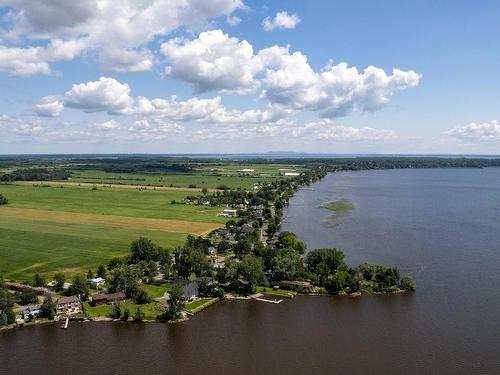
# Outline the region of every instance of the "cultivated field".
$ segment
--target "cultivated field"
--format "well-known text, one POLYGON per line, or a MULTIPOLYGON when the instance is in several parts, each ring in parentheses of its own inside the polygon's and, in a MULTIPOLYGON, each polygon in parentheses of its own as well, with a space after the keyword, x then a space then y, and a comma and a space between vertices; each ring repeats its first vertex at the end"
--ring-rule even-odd
POLYGON ((219 187, 224 186, 234 189, 253 189, 254 184, 267 182, 282 178, 285 172, 300 171, 306 170, 304 167, 282 164, 242 164, 220 163, 207 163, 197 167, 193 173, 119 173, 107 172, 99 170, 73 170, 72 173, 71 181, 76 182, 120 184, 137 185, 147 185, 180 188, 187 188, 190 186, 195 186, 199 188, 205 187, 211 189, 215 189, 219 187), (249 170, 253 169, 253 172, 241 172, 246 169, 249 170))
POLYGON ((165 191, 100 188, 94 191, 89 187, 36 187, 24 184, 22 185, 0 185, 0 192, 9 198, 9 205, 0 206, 0 274, 8 279, 29 280, 36 271, 50 278, 55 271, 62 271, 69 274, 86 271, 89 267, 94 269, 100 264, 105 264, 113 257, 126 254, 131 241, 141 236, 146 236, 164 247, 172 247, 182 244, 188 233, 203 234, 223 225, 225 220, 215 215, 220 209, 202 206, 174 205, 170 203, 172 199, 180 200, 189 194, 185 191, 165 191))

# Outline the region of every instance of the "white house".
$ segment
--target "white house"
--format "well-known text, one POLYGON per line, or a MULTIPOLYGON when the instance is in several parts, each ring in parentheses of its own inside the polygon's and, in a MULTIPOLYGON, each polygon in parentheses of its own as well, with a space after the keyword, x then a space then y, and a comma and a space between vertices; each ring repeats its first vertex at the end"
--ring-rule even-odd
POLYGON ((235 209, 224 209, 223 211, 218 214, 218 216, 229 217, 236 217, 237 215, 237 210, 235 209))
POLYGON ((105 283, 105 279, 100 277, 92 279, 90 279, 88 281, 89 286, 94 289, 96 289, 104 285, 105 283))

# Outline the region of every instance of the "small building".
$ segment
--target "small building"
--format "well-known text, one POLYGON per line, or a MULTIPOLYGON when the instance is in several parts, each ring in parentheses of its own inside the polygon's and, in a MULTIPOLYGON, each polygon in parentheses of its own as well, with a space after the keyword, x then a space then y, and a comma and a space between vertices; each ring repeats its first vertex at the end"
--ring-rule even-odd
POLYGON ((104 286, 105 282, 105 279, 100 277, 96 277, 98 278, 89 279, 88 282, 88 284, 91 288, 96 289, 97 289, 100 287, 104 286))
POLYGON ((56 312, 59 314, 65 313, 66 314, 74 314, 82 312, 81 307, 80 299, 79 297, 75 295, 75 296, 62 297, 57 301, 56 308, 56 312))
POLYGON ((287 176, 298 176, 301 174, 297 172, 285 172, 284 175, 287 176))
POLYGON ((244 169, 239 170, 239 172, 244 173, 254 173, 255 171, 255 169, 248 168, 244 168, 244 169))
POLYGON ((237 210, 235 209, 224 209, 223 211, 218 214, 218 216, 227 217, 237 217, 237 210))
POLYGON ((210 255, 215 255, 216 253, 216 248, 213 246, 209 246, 207 249, 207 254, 210 255))

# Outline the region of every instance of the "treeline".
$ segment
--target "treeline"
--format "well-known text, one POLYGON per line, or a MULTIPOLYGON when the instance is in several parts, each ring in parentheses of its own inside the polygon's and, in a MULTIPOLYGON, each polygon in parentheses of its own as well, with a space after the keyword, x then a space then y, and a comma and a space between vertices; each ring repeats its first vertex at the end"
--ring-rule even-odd
POLYGON ((23 181, 37 181, 60 180, 67 180, 71 175, 71 173, 63 169, 32 168, 27 168, 25 169, 18 169, 14 171, 4 174, 0 177, 0 181, 4 182, 23 181))
POLYGON ((496 167, 500 166, 500 158, 496 159, 476 158, 451 158, 429 157, 357 157, 355 158, 343 158, 310 160, 310 165, 314 165, 326 167, 328 171, 366 170, 379 169, 404 169, 437 168, 473 168, 496 167))

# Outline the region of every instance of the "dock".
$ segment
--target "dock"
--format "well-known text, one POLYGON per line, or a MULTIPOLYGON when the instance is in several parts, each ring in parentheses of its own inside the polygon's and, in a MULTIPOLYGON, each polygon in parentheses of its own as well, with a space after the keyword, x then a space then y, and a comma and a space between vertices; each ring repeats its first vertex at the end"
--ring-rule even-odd
POLYGON ((278 299, 280 300, 274 299, 273 300, 259 297, 253 298, 258 301, 270 303, 277 304, 281 303, 284 300, 282 299, 278 299))
POLYGON ((62 330, 63 329, 67 329, 69 324, 69 317, 66 317, 65 323, 61 325, 62 330))

